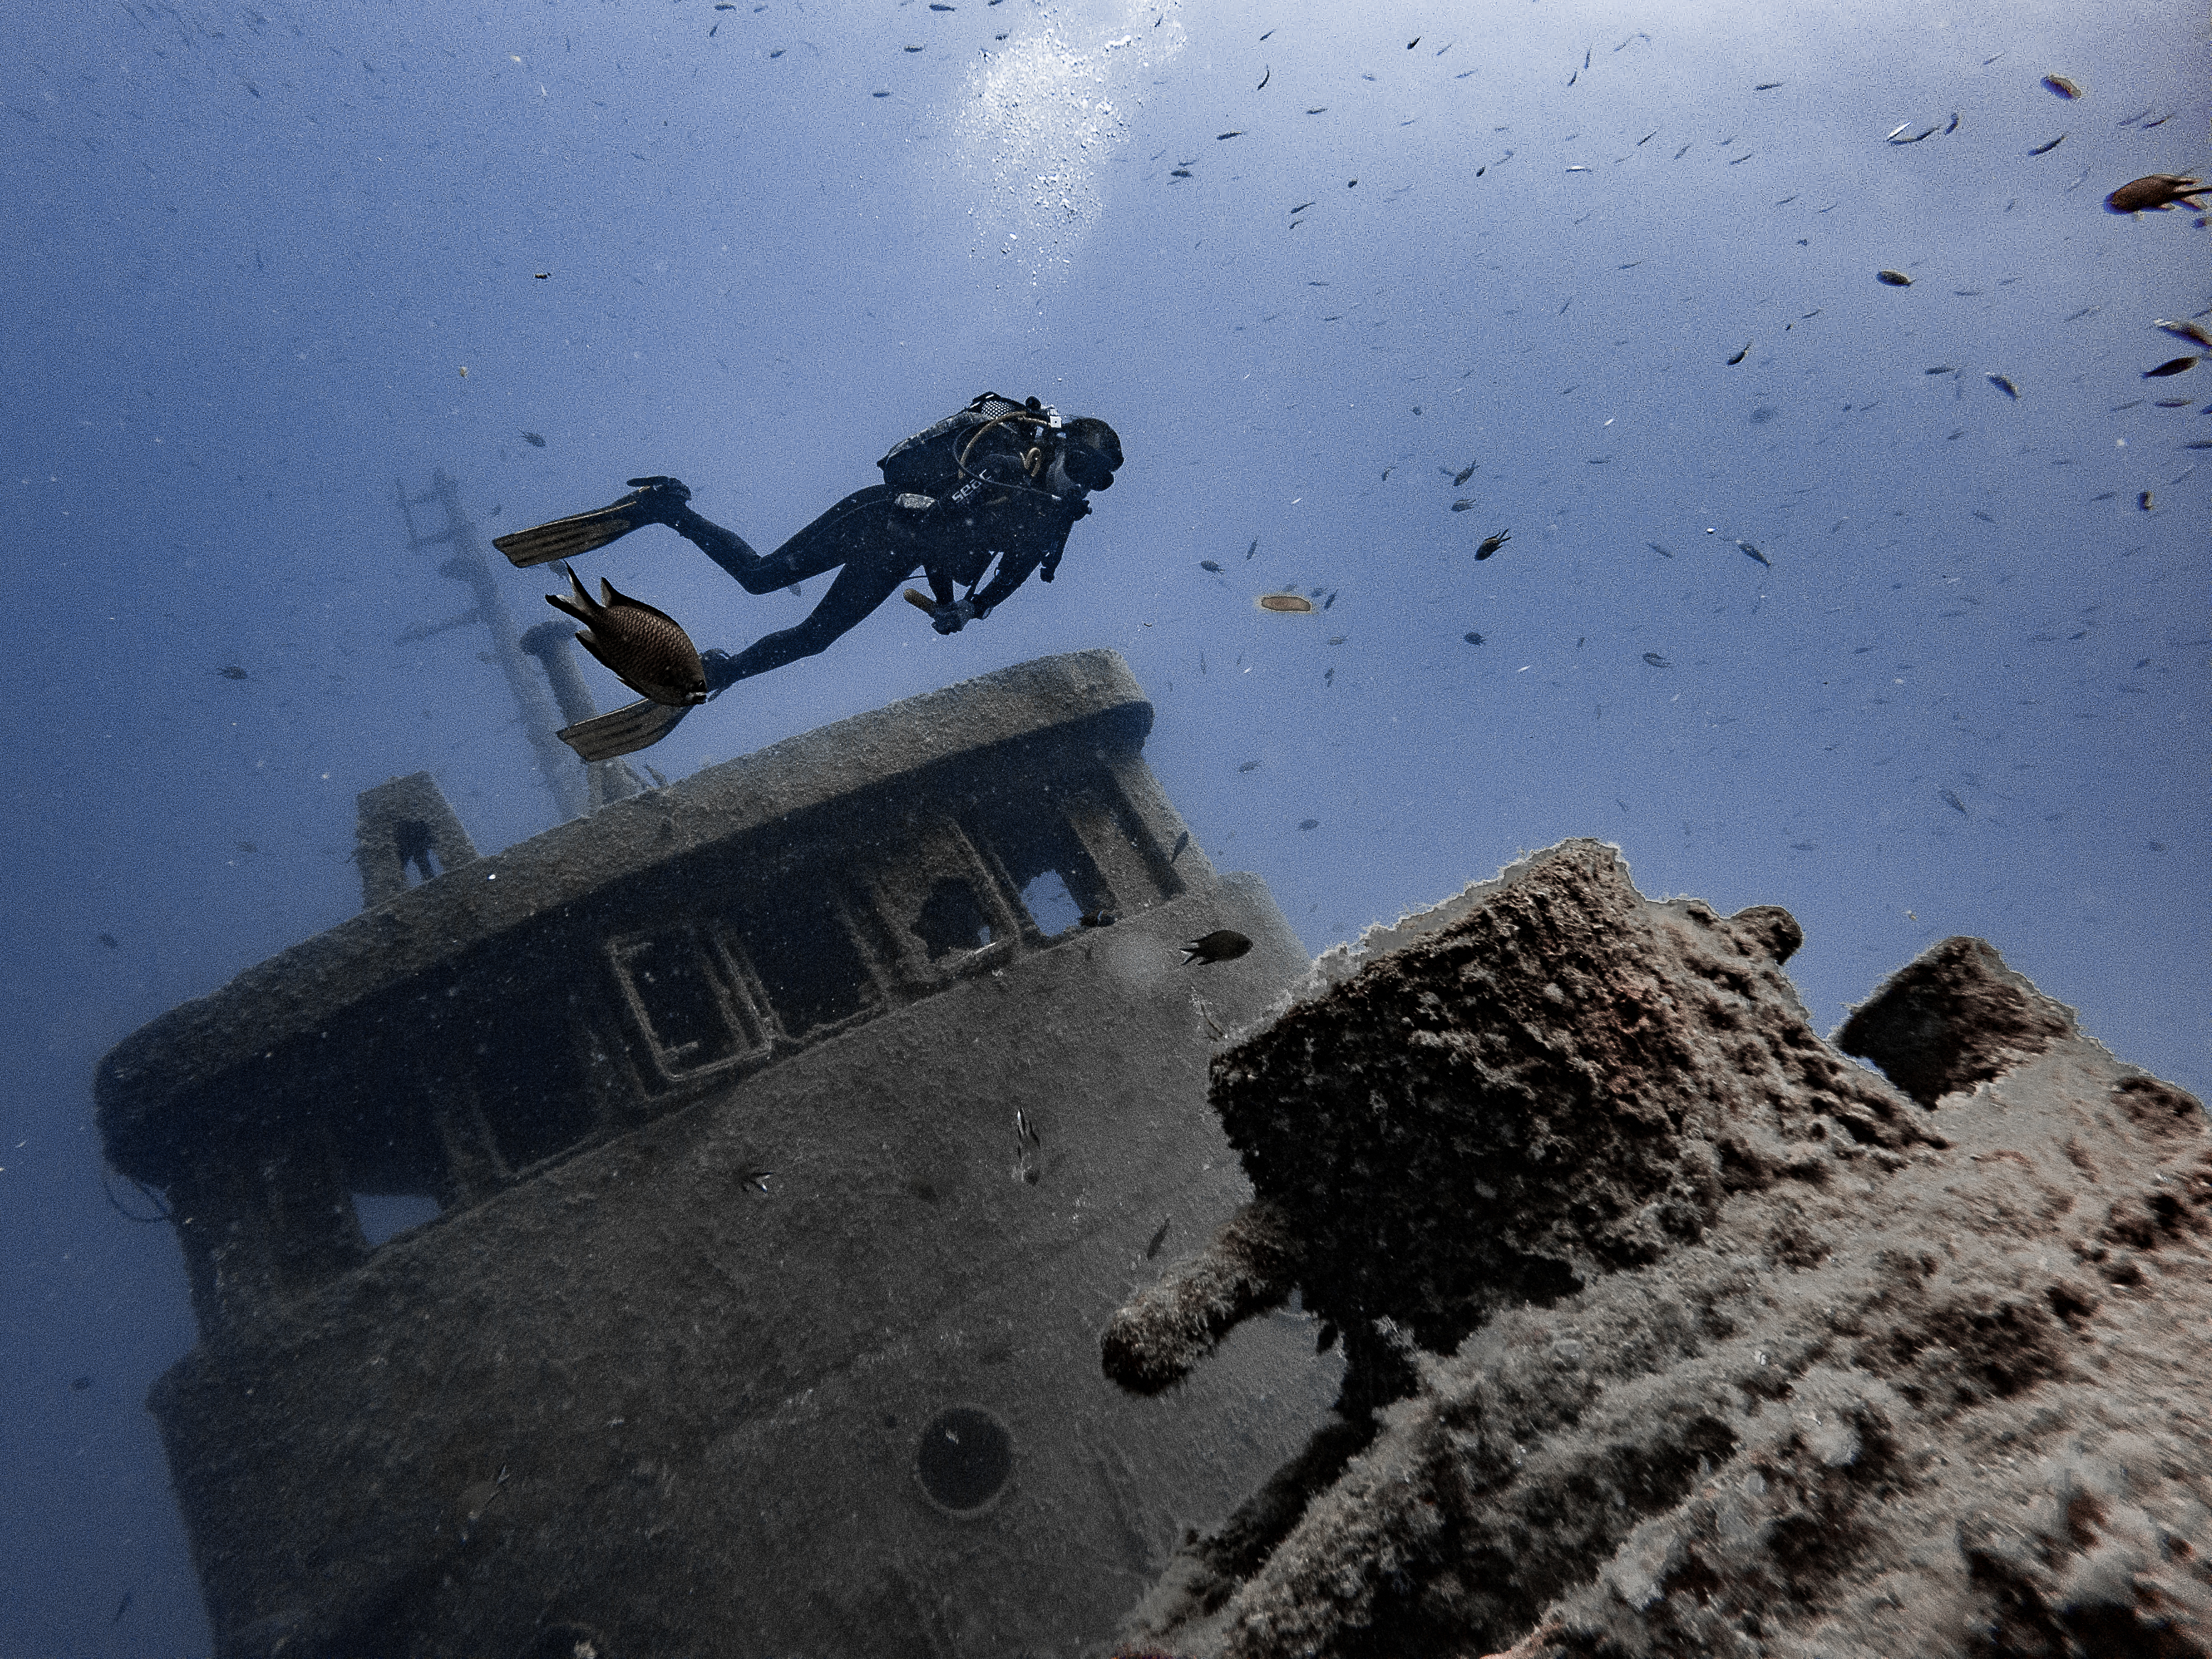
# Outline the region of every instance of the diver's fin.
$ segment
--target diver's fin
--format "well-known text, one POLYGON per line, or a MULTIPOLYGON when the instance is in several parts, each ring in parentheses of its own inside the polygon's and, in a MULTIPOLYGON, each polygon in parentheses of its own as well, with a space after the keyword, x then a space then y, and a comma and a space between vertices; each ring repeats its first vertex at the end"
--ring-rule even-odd
POLYGON ((904 591, 903 596, 907 602, 926 611, 933 611, 936 608, 934 602, 915 588, 909 587, 904 591))
POLYGON ((493 544, 516 568, 526 568, 586 553, 605 545, 652 521, 640 509, 640 497, 634 494, 606 507, 494 538, 493 544))
POLYGON ((603 761, 645 749, 664 738, 690 711, 686 707, 673 707, 645 700, 567 727, 556 733, 586 763, 603 761))

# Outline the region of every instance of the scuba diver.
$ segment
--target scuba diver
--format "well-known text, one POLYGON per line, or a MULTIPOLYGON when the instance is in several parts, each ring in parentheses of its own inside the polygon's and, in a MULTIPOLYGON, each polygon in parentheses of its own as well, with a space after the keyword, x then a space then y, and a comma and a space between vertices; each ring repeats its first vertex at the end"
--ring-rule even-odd
POLYGON ((695 706, 741 680, 821 651, 874 611, 919 568, 928 580, 929 598, 909 587, 905 599, 927 612, 937 632, 948 635, 988 615, 1035 572, 1052 581, 1073 524, 1089 514, 1088 495, 1109 488, 1124 458, 1117 434, 1105 421, 1088 416, 1066 420, 1033 397, 1023 404, 987 392, 960 410, 900 443, 878 463, 885 481, 850 494, 769 555, 691 509, 688 488, 672 477, 630 478, 631 493, 610 506, 495 538, 494 545, 523 568, 589 552, 647 524, 665 524, 708 554, 750 593, 765 594, 836 568, 829 592, 801 623, 763 636, 739 653, 694 653, 672 618, 605 586, 609 606, 592 606, 579 584, 574 597, 549 601, 594 626, 578 639, 645 701, 568 727, 558 733, 586 763, 611 758, 657 743, 695 706), (995 555, 997 573, 982 584, 995 555))

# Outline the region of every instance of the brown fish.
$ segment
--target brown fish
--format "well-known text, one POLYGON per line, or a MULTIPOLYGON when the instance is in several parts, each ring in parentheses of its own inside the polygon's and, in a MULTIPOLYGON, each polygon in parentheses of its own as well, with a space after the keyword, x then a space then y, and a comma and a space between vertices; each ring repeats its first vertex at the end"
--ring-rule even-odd
POLYGON ((1211 964, 1241 957, 1253 947, 1249 938, 1232 929, 1223 928, 1212 931, 1179 947, 1184 951, 1183 966, 1196 962, 1201 964, 1211 964))
POLYGON ((705 669, 696 647, 681 626, 656 607, 620 593, 602 578, 603 601, 593 601, 569 566, 561 567, 571 581, 574 599, 548 594, 546 602, 587 626, 575 636, 580 644, 629 687, 655 703, 685 708, 708 701, 705 669))
POLYGON ((2080 99, 2084 94, 2080 86, 2067 77, 2057 75, 2046 75, 2041 78, 2041 84, 2055 94, 2069 101, 2080 99))
POLYGON ((2193 210, 2204 205, 2191 198, 2206 193, 2208 187, 2195 178, 2180 175, 2154 173, 2131 180, 2110 193, 2104 203, 2108 211, 2129 215, 2146 210, 2164 211, 2176 204, 2193 210))
POLYGON ((1510 539, 1510 530, 1502 530, 1484 539, 1477 547, 1475 556, 1478 561, 1486 560, 1499 550, 1510 539))
POLYGON ((1911 286, 1912 280, 1908 275, 1893 270, 1883 269, 1876 272, 1877 280, 1885 284, 1896 287, 1911 286))
POLYGON ((2154 326, 2175 337, 2187 339, 2212 349, 2212 335, 2194 321, 2189 319, 2173 320, 2160 319, 2154 321, 2154 326))
POLYGON ((1313 614, 1316 609, 1310 600, 1301 595, 1286 592, 1272 592, 1259 596, 1255 602, 1259 608, 1272 612, 1285 614, 1313 614))
POLYGON ((2141 378, 2164 378, 2177 375, 2192 368, 2198 360, 2194 356, 2182 356, 2171 359, 2153 368, 2142 373, 2141 378))

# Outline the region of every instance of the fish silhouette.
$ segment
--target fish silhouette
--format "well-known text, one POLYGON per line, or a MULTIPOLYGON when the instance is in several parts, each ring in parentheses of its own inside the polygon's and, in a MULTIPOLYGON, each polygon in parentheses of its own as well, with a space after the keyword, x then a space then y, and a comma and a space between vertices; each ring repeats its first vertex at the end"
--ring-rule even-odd
POLYGON ((1194 963, 1211 964, 1241 957, 1253 947, 1249 938, 1232 929, 1220 928, 1211 932, 1181 946, 1184 953, 1183 966, 1194 963))

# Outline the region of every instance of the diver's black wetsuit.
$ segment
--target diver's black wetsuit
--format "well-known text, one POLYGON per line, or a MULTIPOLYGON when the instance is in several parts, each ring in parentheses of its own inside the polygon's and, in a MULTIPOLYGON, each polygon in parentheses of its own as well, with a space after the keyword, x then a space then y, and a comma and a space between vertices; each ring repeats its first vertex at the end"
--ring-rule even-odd
POLYGON ((681 502, 670 505, 660 520, 702 550, 750 593, 763 595, 837 568, 829 592, 804 622, 761 638, 733 658, 715 651, 705 653, 708 685, 717 693, 738 681, 822 651, 876 609, 919 568, 928 578, 939 631, 954 632, 969 618, 956 610, 955 586, 969 588, 972 617, 981 618, 1018 589, 1033 571, 1052 581, 1073 526, 1091 510, 1080 488, 1056 495, 1031 471, 1020 430, 988 433, 965 461, 959 485, 938 499, 898 489, 888 483, 854 491, 767 556, 681 502), (988 586, 974 592, 995 553, 1000 562, 988 586))

